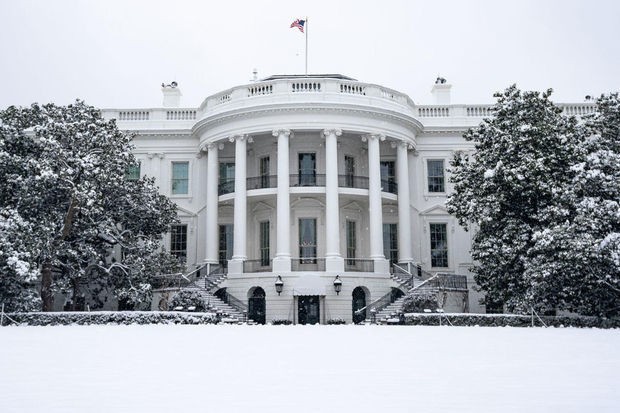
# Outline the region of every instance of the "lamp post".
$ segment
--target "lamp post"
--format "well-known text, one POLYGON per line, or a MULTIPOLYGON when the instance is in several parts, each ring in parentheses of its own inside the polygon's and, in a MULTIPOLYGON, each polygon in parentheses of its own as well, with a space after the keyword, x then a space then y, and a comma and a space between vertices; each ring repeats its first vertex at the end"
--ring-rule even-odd
POLYGON ((339 277, 339 275, 337 275, 333 283, 335 292, 336 292, 338 296, 341 291, 342 287, 342 282, 339 277))
POLYGON ((281 278, 282 277, 278 275, 277 279, 275 283, 275 287, 276 291, 278 293, 279 297, 280 295, 283 290, 283 286, 284 284, 281 278))

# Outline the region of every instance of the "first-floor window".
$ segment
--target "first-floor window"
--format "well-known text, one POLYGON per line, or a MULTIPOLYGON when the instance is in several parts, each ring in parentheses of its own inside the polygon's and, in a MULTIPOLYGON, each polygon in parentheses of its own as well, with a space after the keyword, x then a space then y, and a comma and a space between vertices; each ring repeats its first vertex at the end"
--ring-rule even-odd
POLYGON ((398 262, 398 243, 397 224, 393 223, 389 223, 387 224, 383 224, 383 238, 384 254, 385 258, 389 260, 391 264, 398 262))
POLYGON ((302 264, 316 264, 317 248, 316 220, 315 218, 301 218, 299 221, 299 256, 302 264))
POLYGON ((233 224, 224 224, 219 226, 219 263, 223 268, 227 268, 228 260, 232 259, 233 247, 233 224))
POLYGON ((260 222, 259 236, 260 238, 260 266, 269 266, 270 262, 270 232, 269 234, 270 229, 270 225, 269 221, 260 222))
POLYGON ((187 257, 187 225, 183 224, 184 225, 174 225, 171 227, 170 252, 174 255, 180 260, 185 261, 187 257))
POLYGON ((356 226, 354 221, 346 220, 346 237, 347 253, 348 265, 355 265, 356 251, 356 226))
POLYGON ((448 254, 447 231, 447 224, 443 223, 430 223, 430 238, 431 260, 431 267, 440 267, 444 268, 448 267, 448 254))

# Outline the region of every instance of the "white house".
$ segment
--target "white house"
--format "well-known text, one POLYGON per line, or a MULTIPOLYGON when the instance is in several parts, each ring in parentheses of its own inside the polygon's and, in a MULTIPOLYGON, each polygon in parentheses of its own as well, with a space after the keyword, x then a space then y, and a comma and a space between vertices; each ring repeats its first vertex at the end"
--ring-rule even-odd
MULTIPOLYGON (((185 258, 190 270, 201 267, 203 287, 260 322, 284 318, 296 323, 325 323, 332 319, 360 320, 366 307, 384 307, 424 277, 437 272, 464 276, 456 279, 462 291, 465 278, 469 292, 464 302, 453 299, 445 302, 446 310, 485 312, 468 269, 472 262, 469 254, 472 232, 466 232, 443 207, 450 190, 448 166, 455 151, 470 151, 473 147, 462 139, 462 134, 491 113, 489 105, 453 105, 450 101, 450 86, 440 77, 432 88, 434 105, 417 105, 405 94, 378 85, 360 82, 343 75, 277 75, 208 96, 198 108, 180 108, 181 91, 176 83, 162 86, 163 104, 161 108, 104 110, 104 117, 116 119, 120 128, 135 133, 135 154, 140 162, 140 174, 155 177, 162 193, 177 203, 181 224, 173 227, 164 244, 174 253, 185 258), (216 278, 203 276, 226 273, 216 278)), ((571 115, 591 111, 592 104, 563 105, 571 115)))

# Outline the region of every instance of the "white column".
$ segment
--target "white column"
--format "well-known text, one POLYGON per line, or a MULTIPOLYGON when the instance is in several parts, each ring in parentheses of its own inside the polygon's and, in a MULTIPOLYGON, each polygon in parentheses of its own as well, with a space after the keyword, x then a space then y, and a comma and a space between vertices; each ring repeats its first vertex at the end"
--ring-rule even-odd
MULTIPOLYGON (((237 261, 242 261, 247 259, 246 249, 247 227, 247 195, 246 191, 247 137, 244 135, 240 135, 229 138, 230 142, 235 142, 235 187, 234 208, 233 229, 234 233, 233 240, 233 253, 232 260, 237 261)), ((238 271, 231 272, 242 272, 242 263, 238 271)))
POLYGON ((325 138, 326 143, 325 148, 326 154, 325 158, 326 176, 326 204, 325 213, 326 217, 325 221, 326 235, 326 271, 340 272, 344 271, 344 261, 341 256, 340 251, 340 230, 339 207, 338 180, 338 166, 337 137, 342 135, 341 129, 326 129, 321 132, 325 138))
POLYGON ((399 253, 399 262, 406 263, 413 262, 411 238, 410 201, 409 180, 408 155, 408 144, 404 142, 399 142, 396 144, 397 154, 397 164, 396 164, 398 184, 398 231, 399 253))
POLYGON ((272 131, 273 136, 277 137, 277 220, 276 255, 273 261, 273 272, 290 272, 291 268, 290 229, 290 201, 289 188, 290 184, 289 179, 289 138, 291 135, 291 131, 287 129, 280 129, 272 131))
POLYGON ((219 145, 216 143, 212 143, 207 146, 207 171, 206 194, 206 244, 205 263, 214 264, 218 263, 219 247, 218 206, 219 164, 219 155, 218 157, 219 145))
POLYGON ((375 262, 375 272, 389 272, 388 264, 383 251, 383 230, 382 211, 381 188, 380 157, 380 151, 379 142, 385 140, 385 135, 372 134, 365 135, 361 138, 368 141, 368 162, 369 184, 369 227, 370 249, 370 256, 375 262))

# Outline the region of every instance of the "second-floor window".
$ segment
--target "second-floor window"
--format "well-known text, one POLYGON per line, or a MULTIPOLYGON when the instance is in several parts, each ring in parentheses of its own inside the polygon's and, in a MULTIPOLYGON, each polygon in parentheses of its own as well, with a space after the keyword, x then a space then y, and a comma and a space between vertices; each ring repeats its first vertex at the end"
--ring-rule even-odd
POLYGON ((260 238, 260 266, 269 266, 270 262, 270 225, 269 221, 260 222, 259 234, 260 238))
POLYGON ((380 161, 381 183, 382 191, 392 193, 396 193, 395 161, 380 161))
POLYGON ((136 162, 138 163, 129 166, 126 173, 126 179, 129 180, 139 180, 140 178, 140 166, 141 166, 139 162, 136 162))
POLYGON ((300 186, 316 186, 316 153, 299 153, 299 166, 298 170, 299 174, 299 182, 300 186))
POLYGON ((427 160, 428 192, 445 192, 444 165, 444 160, 427 160))
POLYGON ((259 165, 260 187, 262 188, 270 188, 269 182, 270 170, 270 156, 265 157, 261 157, 259 161, 259 165))
POLYGON ((346 223, 346 236, 347 254, 347 265, 355 265, 356 251, 356 225, 355 221, 347 220, 346 223))
POLYGON ((344 160, 345 187, 349 187, 350 188, 354 187, 355 165, 355 159, 353 156, 349 156, 345 155, 344 160))
POLYGON ((221 162, 219 165, 219 189, 218 193, 221 195, 234 192, 235 176, 235 162, 221 162))
POLYGON ((189 185, 189 162, 172 162, 172 181, 171 179, 172 187, 172 195, 184 195, 188 194, 189 185))

